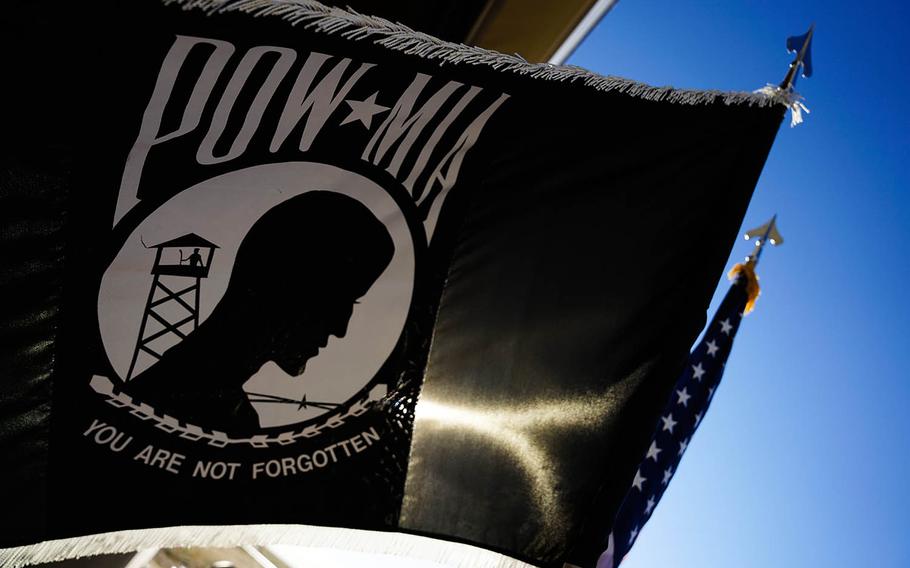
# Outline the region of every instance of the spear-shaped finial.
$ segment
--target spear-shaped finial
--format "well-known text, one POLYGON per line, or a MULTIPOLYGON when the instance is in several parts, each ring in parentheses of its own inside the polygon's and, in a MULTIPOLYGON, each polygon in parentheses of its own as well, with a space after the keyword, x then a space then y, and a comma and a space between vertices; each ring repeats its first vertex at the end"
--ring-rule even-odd
POLYGON ((752 262, 753 266, 757 265, 765 245, 769 242, 773 247, 783 243, 783 238, 778 231, 776 225, 776 213, 767 223, 746 232, 744 236, 746 240, 750 240, 755 237, 758 237, 755 242, 755 247, 752 253, 745 259, 752 262))
POLYGON ((776 225, 776 213, 770 221, 745 233, 745 237, 748 241, 754 237, 758 237, 755 242, 755 247, 752 253, 746 257, 745 262, 736 264, 727 275, 732 279, 744 278, 744 284, 746 288, 747 300, 744 311, 744 315, 751 312, 760 293, 758 278, 755 272, 755 268, 759 261, 765 245, 769 243, 774 247, 783 243, 783 238, 778 231, 776 225))
POLYGON ((778 85, 768 84, 754 92, 765 95, 778 102, 786 105, 791 110, 791 128, 803 122, 802 113, 808 113, 809 109, 802 103, 803 97, 794 91, 794 86, 801 70, 804 77, 812 76, 811 43, 814 32, 814 22, 804 35, 788 37, 786 43, 788 52, 796 52, 796 57, 791 63, 785 79, 778 85))
POLYGON ((789 37, 787 40, 787 46, 788 52, 795 52, 796 56, 789 68, 784 80, 780 83, 780 88, 785 91, 792 90, 797 80, 800 69, 802 69, 802 76, 809 78, 812 74, 811 47, 811 43, 814 32, 814 22, 805 34, 798 36, 789 37))

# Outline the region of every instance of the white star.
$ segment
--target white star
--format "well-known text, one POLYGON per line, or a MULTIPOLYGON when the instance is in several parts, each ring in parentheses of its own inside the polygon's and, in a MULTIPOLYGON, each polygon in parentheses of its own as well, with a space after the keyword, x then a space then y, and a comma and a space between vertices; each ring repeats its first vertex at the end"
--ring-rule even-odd
POLYGON ((712 340, 707 342, 707 354, 710 356, 716 356, 716 354, 718 350, 718 346, 714 340, 712 340))
POLYGON ((700 421, 702 418, 702 414, 701 412, 695 415, 695 427, 697 427, 699 425, 700 421))
POLYGON ((646 515, 650 515, 654 508, 656 504, 656 501, 654 496, 652 495, 648 500, 646 506, 645 513, 646 515))
POLYGON ((672 412, 665 417, 660 417, 663 422, 663 426, 662 430, 666 431, 668 430, 672 435, 673 429, 677 422, 673 420, 672 412))
POLYGON ((681 441, 679 445, 680 447, 678 451, 678 456, 682 456, 685 451, 686 451, 688 445, 688 441, 689 440, 685 439, 681 441))
POLYGON ((693 372, 693 376, 696 380, 701 381, 701 379, 705 373, 701 363, 700 362, 696 365, 692 365, 693 372))
POLYGON ((640 491, 643 491, 643 483, 648 479, 642 476, 639 468, 636 472, 633 482, 632 486, 636 488, 640 491))
POLYGON ((686 408, 688 402, 691 397, 687 392, 687 388, 685 387, 681 390, 677 390, 676 392, 679 398, 678 400, 678 404, 682 404, 686 408))
POLYGON ((669 482, 673 474, 672 467, 665 470, 663 476, 662 484, 666 486, 669 482))
POLYGON ((729 318, 726 319, 721 321, 720 324, 722 328, 721 332, 725 334, 726 335, 730 335, 733 326, 732 325, 729 320, 729 318))
POLYGON ((646 457, 646 459, 653 458, 656 463, 658 460, 658 454, 663 450, 656 446, 656 441, 652 441, 651 445, 648 450, 646 457))
POLYGON ((345 102, 351 107, 352 111, 341 124, 342 125, 359 120, 363 126, 370 130, 372 121, 374 115, 387 111, 389 107, 378 105, 375 103, 378 92, 363 101, 356 101, 346 100, 345 102))
POLYGON ((628 544, 631 545, 638 535, 639 529, 638 525, 637 527, 634 527, 630 534, 628 544))
POLYGON ((708 390, 708 394, 709 394, 708 398, 709 402, 713 397, 716 387, 710 387, 708 390))

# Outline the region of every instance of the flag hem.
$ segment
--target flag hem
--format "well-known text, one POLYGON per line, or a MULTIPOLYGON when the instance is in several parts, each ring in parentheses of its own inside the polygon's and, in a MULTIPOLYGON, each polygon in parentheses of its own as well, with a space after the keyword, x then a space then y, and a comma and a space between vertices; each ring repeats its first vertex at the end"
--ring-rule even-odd
POLYGON ((679 89, 670 86, 658 87, 614 76, 604 76, 574 65, 556 65, 548 63, 531 63, 517 55, 509 55, 478 47, 445 41, 379 17, 371 16, 324 5, 314 0, 161 0, 166 5, 176 5, 185 10, 201 9, 211 14, 240 11, 256 16, 276 16, 294 25, 300 24, 326 34, 338 34, 353 41, 375 38, 373 43, 395 51, 452 64, 480 65, 537 79, 564 82, 579 82, 598 91, 612 91, 647 100, 690 105, 710 104, 720 100, 727 105, 767 106, 784 105, 784 101, 761 92, 679 89))
POLYGON ((227 525, 223 526, 183 526, 119 531, 48 541, 19 547, 0 549, 0 565, 9 568, 22 568, 26 566, 103 554, 128 553, 150 548, 213 547, 217 548, 255 545, 297 545, 315 548, 365 552, 429 561, 450 568, 534 568, 534 566, 500 553, 467 544, 404 533, 302 525, 227 525))

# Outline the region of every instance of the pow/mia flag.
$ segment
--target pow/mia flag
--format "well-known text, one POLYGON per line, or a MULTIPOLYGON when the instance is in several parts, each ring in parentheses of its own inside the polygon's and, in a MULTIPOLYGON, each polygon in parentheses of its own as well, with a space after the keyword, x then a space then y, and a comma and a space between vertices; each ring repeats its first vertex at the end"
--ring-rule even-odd
POLYGON ((5 566, 145 547, 283 542, 358 548, 400 553, 428 550, 444 559, 468 549, 478 564, 508 557, 538 566, 593 565, 695 336, 785 109, 760 95, 662 89, 442 42, 390 23, 305 1, 97 1, 78 3, 12 3, 1 26, 6 82, 0 175, 2 328, 0 559, 5 566))

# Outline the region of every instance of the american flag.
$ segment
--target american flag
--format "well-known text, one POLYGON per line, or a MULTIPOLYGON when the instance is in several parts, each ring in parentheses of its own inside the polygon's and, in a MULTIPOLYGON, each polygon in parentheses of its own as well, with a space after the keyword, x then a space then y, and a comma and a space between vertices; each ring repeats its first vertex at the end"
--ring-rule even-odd
POLYGON ((657 424, 650 446, 635 474, 634 479, 614 522, 607 549, 598 562, 598 568, 612 568, 619 563, 632 546, 667 488, 693 436, 708 408, 721 378, 748 299, 747 283, 753 275, 749 269, 746 275, 741 274, 731 286, 714 317, 706 329, 703 339, 692 351, 657 424))

